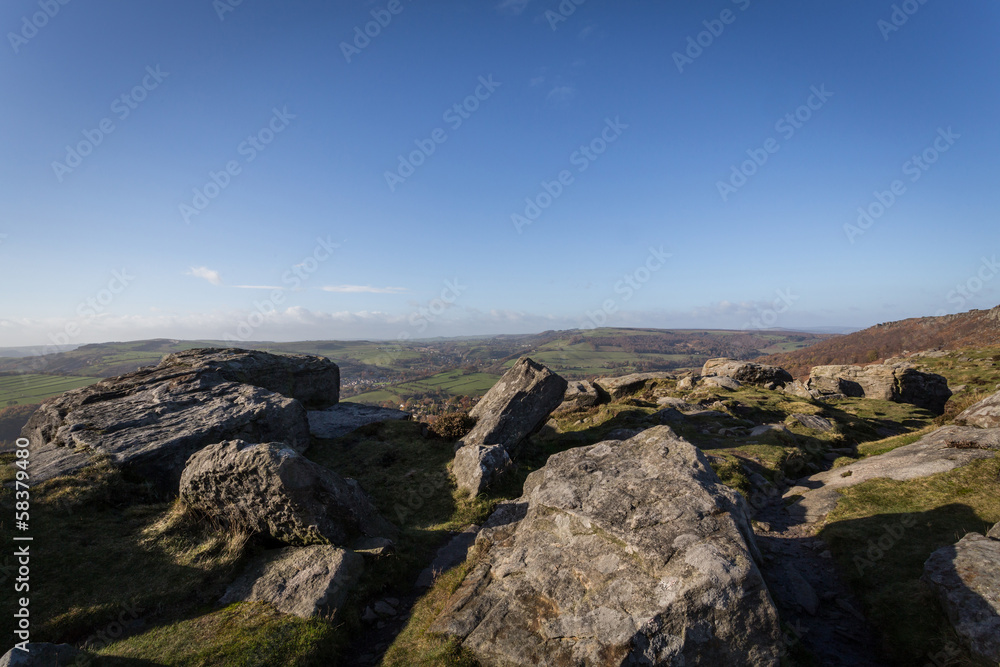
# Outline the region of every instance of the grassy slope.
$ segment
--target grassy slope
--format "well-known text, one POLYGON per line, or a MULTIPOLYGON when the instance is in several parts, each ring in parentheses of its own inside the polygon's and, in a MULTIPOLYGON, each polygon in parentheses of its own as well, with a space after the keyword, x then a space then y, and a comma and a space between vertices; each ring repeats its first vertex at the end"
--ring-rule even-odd
POLYGON ((37 404, 47 398, 58 395, 66 391, 90 385, 101 379, 97 377, 58 376, 39 374, 24 374, 22 375, 0 376, 0 407, 11 405, 37 404))

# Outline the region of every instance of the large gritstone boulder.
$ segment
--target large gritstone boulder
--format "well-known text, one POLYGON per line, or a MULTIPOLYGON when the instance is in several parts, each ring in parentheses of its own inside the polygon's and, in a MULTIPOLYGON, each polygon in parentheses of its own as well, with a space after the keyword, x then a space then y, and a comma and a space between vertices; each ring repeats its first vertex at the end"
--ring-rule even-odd
POLYGON ((477 419, 476 425, 459 443, 453 470, 460 488, 476 495, 491 482, 500 471, 494 464, 505 464, 515 455, 524 439, 541 428, 550 414, 559 406, 567 389, 567 383, 565 379, 527 358, 522 358, 490 389, 470 412, 471 416, 477 419))
POLYGON ((824 394, 842 394, 852 397, 861 397, 913 404, 938 414, 943 413, 945 404, 952 394, 943 376, 919 371, 911 364, 910 363, 878 364, 867 366, 836 365, 812 367, 808 388, 824 394))
POLYGON ((345 479, 328 469, 307 459, 282 443, 250 444, 240 440, 208 446, 191 457, 183 472, 180 485, 180 496, 191 506, 231 527, 255 534, 263 534, 291 545, 330 544, 342 546, 359 537, 394 537, 395 529, 378 512, 355 480, 345 479))
POLYGON ((260 351, 230 348, 226 349, 202 348, 166 355, 157 368, 202 368, 215 370, 224 380, 257 386, 299 400, 307 409, 321 409, 339 403, 340 374, 338 365, 323 357, 308 355, 278 355, 260 351))
POLYGON ((934 552, 925 564, 923 578, 936 592, 955 630, 973 653, 991 664, 1000 663, 1000 557, 1000 541, 971 532, 953 546, 944 547, 934 552))
POLYGON ((429 631, 454 637, 485 667, 504 665, 778 665, 780 649, 779 618, 755 561, 759 558, 745 503, 739 494, 721 484, 702 453, 665 426, 657 426, 623 441, 608 441, 555 454, 544 467, 528 476, 521 499, 500 505, 475 541, 473 567, 429 631))
POLYGON ((786 371, 780 367, 724 358, 716 358, 708 360, 704 365, 701 374, 705 376, 719 376, 731 378, 741 383, 762 386, 782 387, 794 381, 793 377, 786 371))
MULTIPOLYGON (((251 384, 231 380, 239 375, 220 361, 211 362, 194 351, 190 354, 170 355, 160 364, 62 394, 42 404, 23 429, 21 435, 46 454, 51 465, 46 468, 54 475, 69 472, 66 466, 54 465, 60 454, 78 468, 85 463, 79 452, 110 457, 112 462, 130 469, 162 490, 175 493, 187 457, 206 446, 233 438, 259 442, 282 441, 292 448, 303 452, 309 445, 309 430, 306 411, 297 399, 251 384)), ((234 351, 210 351, 237 368, 244 357, 234 351)), ((266 353, 247 352, 246 357, 257 360, 251 366, 260 368, 266 353)), ((276 355, 268 355, 276 369, 286 363, 276 355)))

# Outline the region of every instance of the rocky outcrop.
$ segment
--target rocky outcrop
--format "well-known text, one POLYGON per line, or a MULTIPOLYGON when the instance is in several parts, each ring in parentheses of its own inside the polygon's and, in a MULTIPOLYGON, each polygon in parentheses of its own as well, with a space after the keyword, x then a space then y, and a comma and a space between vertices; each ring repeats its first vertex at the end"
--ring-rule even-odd
POLYGON ((308 412, 308 421, 310 432, 314 437, 325 439, 332 439, 342 437, 363 426, 386 421, 411 420, 411 414, 403 411, 357 403, 346 402, 338 404, 323 410, 312 410, 308 412))
POLYGON ((1000 428, 1000 392, 999 392, 971 406, 958 415, 955 419, 956 423, 985 428, 1000 428))
POLYGON ((644 386, 649 380, 672 380, 677 379, 676 374, 665 372, 655 372, 637 373, 616 377, 605 377, 597 378, 594 382, 607 392, 612 398, 620 398, 634 393, 644 386))
POLYGON ((157 368, 195 369, 210 369, 227 381, 257 386, 298 400, 307 408, 318 409, 337 404, 339 399, 340 375, 338 366, 327 358, 310 355, 278 355, 260 351, 231 348, 199 348, 171 354, 164 357, 157 368))
POLYGON ((460 489, 468 490, 472 495, 478 494, 500 474, 518 450, 524 439, 542 427, 548 417, 560 404, 567 389, 567 380, 527 358, 522 358, 490 389, 469 413, 477 420, 475 427, 459 441, 453 471, 460 489))
POLYGON ((835 507, 840 498, 839 489, 856 485, 875 478, 886 478, 903 481, 949 471, 983 458, 992 458, 1000 449, 1000 429, 981 429, 972 427, 946 426, 930 433, 914 443, 834 469, 818 473, 801 480, 784 494, 785 499, 795 501, 788 508, 789 513, 810 523, 820 520, 835 507))
POLYGON ((556 411, 562 411, 586 408, 597 405, 601 400, 601 395, 600 388, 595 383, 588 381, 573 381, 569 382, 561 404, 556 409, 556 411))
POLYGON ((624 441, 609 441, 552 455, 545 466, 527 477, 522 498, 499 506, 476 540, 477 561, 429 631, 453 636, 484 665, 590 665, 659 664, 778 665, 780 637, 777 614, 755 562, 758 555, 745 503, 740 495, 720 483, 701 451, 660 425, 624 441))
POLYGON ((721 376, 731 378, 741 383, 761 386, 782 387, 793 381, 793 377, 786 371, 780 367, 725 358, 715 358, 707 360, 701 372, 702 376, 721 376))
POLYGON ((953 546, 944 547, 934 552, 925 564, 923 578, 937 594, 956 632, 976 656, 993 664, 1000 662, 1000 567, 1000 542, 971 532, 953 546))
POLYGON ((999 522, 993 526, 991 530, 987 533, 987 537, 996 540, 1000 540, 1000 522, 999 522))
POLYGON ((87 665, 94 664, 94 658, 68 644, 37 643, 33 642, 26 644, 27 652, 14 647, 0 658, 0 667, 73 667, 77 665, 87 665))
MULTIPOLYGON (((113 463, 124 466, 166 491, 175 493, 187 457, 206 446, 229 439, 257 441, 283 441, 300 452, 310 444, 306 411, 298 400, 257 386, 227 380, 237 372, 194 352, 168 356, 160 365, 106 380, 61 395, 42 404, 23 429, 22 436, 46 450, 52 464, 61 456, 79 458, 78 450, 109 457, 113 463), (62 450, 51 450, 52 444, 62 450)), ((234 351, 210 351, 213 355, 224 352, 228 363, 238 365, 241 356, 234 351)), ((276 355, 268 355, 277 367, 285 363, 276 355)), ((262 363, 261 353, 247 353, 262 363)), ((55 464, 49 469, 58 472, 61 466, 55 464)))
POLYGON ((943 413, 945 404, 951 395, 946 379, 940 375, 918 371, 913 365, 905 362, 893 364, 878 364, 866 366, 835 365, 831 366, 817 366, 812 369, 807 387, 823 394, 843 394, 850 397, 863 397, 912 404, 939 414, 943 413))
POLYGON ((344 545, 358 537, 393 537, 395 528, 382 518, 356 481, 343 478, 326 468, 307 459, 283 443, 251 444, 240 440, 207 446, 192 456, 184 469, 180 484, 180 496, 187 504, 229 526, 255 534, 263 534, 291 545, 327 544, 344 545))
POLYGON ((229 586, 219 603, 226 604, 237 602, 261 602, 271 604, 280 612, 306 618, 317 616, 332 617, 341 608, 348 593, 358 580, 364 569, 363 557, 353 552, 326 544, 299 548, 289 547, 264 554, 251 563, 243 574, 229 586))

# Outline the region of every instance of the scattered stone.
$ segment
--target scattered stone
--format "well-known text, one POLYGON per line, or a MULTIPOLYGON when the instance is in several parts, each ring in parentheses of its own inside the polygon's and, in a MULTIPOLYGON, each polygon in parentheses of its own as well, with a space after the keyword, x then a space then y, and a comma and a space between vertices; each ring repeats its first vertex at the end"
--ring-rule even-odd
POLYGON ((380 616, 387 617, 391 617, 396 615, 396 609, 383 600, 378 600, 373 607, 373 611, 380 616))
POLYGON ((785 572, 786 576, 785 581, 791 592, 794 603, 810 615, 816 615, 817 609, 819 604, 819 600, 813 588, 803 576, 790 562, 785 565, 785 572))
POLYGON ((345 402, 335 405, 324 410, 314 410, 307 413, 310 432, 314 437, 325 439, 332 439, 341 437, 365 425, 393 420, 411 420, 411 414, 403 411, 358 403, 345 402))
POLYGON ((676 409, 674 408, 667 408, 657 412, 653 415, 659 424, 667 424, 679 422, 685 420, 685 415, 676 409))
POLYGON ((525 357, 510 368, 469 413, 478 420, 472 431, 459 441, 452 471, 460 488, 475 496, 496 479, 510 464, 510 456, 516 456, 523 440, 543 426, 547 418, 561 403, 567 388, 567 380, 525 357))
POLYGON ((676 375, 669 372, 648 372, 646 373, 636 373, 618 377, 605 377, 597 378, 594 382, 607 392, 612 398, 621 398, 635 392, 651 380, 671 380, 676 379, 676 375))
POLYGON ((944 547, 934 552, 925 564, 923 578, 936 592, 956 632, 975 655, 994 664, 1000 662, 1000 570, 996 567, 1000 559, 1000 542, 989 539, 977 533, 970 533, 953 546, 944 547))
POLYGON ((80 664, 92 664, 94 659, 85 653, 68 644, 32 643, 26 644, 27 652, 14 647, 0 658, 0 667, 70 667, 80 664))
POLYGON ((476 496, 487 488, 512 466, 512 462, 505 448, 501 445, 467 445, 460 448, 456 453, 452 466, 452 472, 456 479, 458 488, 466 491, 472 496, 476 496))
POLYGON ((420 574, 415 584, 417 588, 428 588, 432 586, 435 578, 441 574, 465 561, 469 550, 474 543, 480 527, 476 525, 471 525, 455 536, 444 546, 438 550, 430 566, 424 569, 420 574))
POLYGON ((772 388, 780 387, 793 382, 793 377, 786 371, 779 367, 751 362, 741 361, 725 358, 716 358, 707 360, 702 369, 702 376, 719 376, 731 378, 743 384, 748 384, 760 386, 772 385, 772 388))
POLYGON ((573 381, 568 383, 567 388, 563 397, 563 401, 556 409, 556 411, 562 411, 585 408, 594 406, 601 402, 601 396, 599 387, 595 383, 588 381, 573 381))
POLYGON ((657 399, 657 405, 673 408, 683 413, 693 412, 701 409, 700 406, 689 403, 680 398, 668 396, 657 399))
POLYGON ((827 432, 833 429, 833 425, 829 420, 817 415, 793 414, 790 416, 801 425, 811 429, 823 432, 827 432))
POLYGON ((333 617, 364 570, 362 557, 350 551, 327 545, 300 547, 287 547, 263 555, 250 564, 247 569, 227 590, 220 600, 220 604, 239 602, 264 602, 272 605, 280 612, 306 618, 317 616, 333 617))
POLYGON ((752 437, 759 437, 767 434, 771 432, 784 433, 789 433, 788 428, 783 424, 768 424, 766 425, 761 425, 757 426, 751 430, 750 435, 752 437))
POLYGON ((232 441, 209 446, 192 456, 184 470, 181 481, 181 496, 186 503, 228 525, 254 533, 261 533, 292 545, 327 544, 344 545, 356 537, 393 537, 396 529, 380 516, 367 496, 355 480, 345 479, 328 469, 308 459, 281 443, 251 444, 241 441, 232 441))
POLYGON ((912 404, 939 414, 943 413, 945 404, 951 395, 946 379, 940 375, 918 371, 912 363, 904 362, 893 364, 875 364, 867 366, 838 365, 818 366, 812 368, 808 384, 808 389, 814 389, 824 394, 843 394, 847 396, 871 398, 912 404))
MULTIPOLYGON (((23 429, 21 435, 37 445, 54 445, 60 449, 45 448, 47 460, 46 474, 59 475, 80 465, 80 450, 108 457, 112 463, 123 466, 167 493, 176 493, 180 476, 188 457, 202 448, 225 440, 282 441, 297 451, 304 451, 310 443, 306 411, 298 400, 255 385, 235 382, 227 378, 241 377, 246 366, 261 367, 268 361, 278 368, 309 363, 294 359, 289 363, 277 355, 226 350, 193 351, 179 355, 168 355, 160 365, 102 381, 83 388, 67 392, 42 404, 23 429)), ((337 377, 336 366, 322 359, 331 374, 337 377)), ((36 470, 32 481, 43 481, 36 470)))
POLYGON ((710 419, 729 418, 730 414, 717 410, 698 410, 686 415, 689 418, 706 418, 710 419))
POLYGON ((955 419, 956 423, 985 428, 996 428, 1000 427, 1000 392, 999 392, 971 406, 958 415, 955 419))
POLYGON ((370 623, 378 620, 378 616, 370 606, 366 606, 366 607, 362 615, 362 621, 370 623))
POLYGON ((481 559, 455 592, 429 631, 456 637, 482 664, 678 664, 777 665, 781 643, 778 616, 755 562, 759 558, 744 498, 720 483, 702 452, 664 426, 657 426, 623 442, 605 442, 552 455, 544 467, 528 476, 521 499, 499 505, 476 540, 481 559))
POLYGON ((702 385, 712 386, 734 391, 740 388, 741 384, 740 382, 732 378, 724 376, 710 376, 708 377, 703 377, 701 381, 702 385))
POLYGON ((688 376, 679 380, 677 384, 677 390, 690 390, 694 388, 697 384, 700 376, 688 376))

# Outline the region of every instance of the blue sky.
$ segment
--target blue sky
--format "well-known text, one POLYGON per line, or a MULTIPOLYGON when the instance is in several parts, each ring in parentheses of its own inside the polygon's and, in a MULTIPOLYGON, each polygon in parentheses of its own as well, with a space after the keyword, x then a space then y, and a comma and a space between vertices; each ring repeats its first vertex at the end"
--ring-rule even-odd
POLYGON ((0 100, 0 278, 4 284, 0 345, 72 344, 157 337, 269 340, 414 337, 543 331, 601 324, 660 327, 862 327, 893 319, 995 306, 1000 300, 998 233, 1000 6, 987 0, 829 3, 812 1, 611 2, 538 0, 346 2, 235 0, 110 1, 10 0, 1 7, 0 100))

